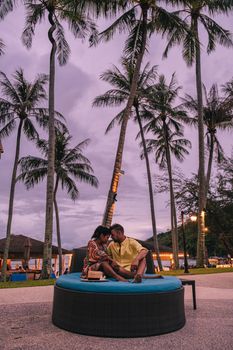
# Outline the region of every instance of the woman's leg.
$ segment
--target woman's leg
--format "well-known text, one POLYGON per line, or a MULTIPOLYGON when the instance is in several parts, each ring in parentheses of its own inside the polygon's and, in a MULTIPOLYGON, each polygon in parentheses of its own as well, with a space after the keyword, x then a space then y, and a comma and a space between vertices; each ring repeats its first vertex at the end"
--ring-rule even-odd
POLYGON ((118 281, 127 282, 127 280, 119 274, 116 272, 114 270, 110 265, 108 262, 105 262, 101 263, 101 270, 103 270, 103 272, 107 275, 105 276, 112 277, 118 280, 118 281))

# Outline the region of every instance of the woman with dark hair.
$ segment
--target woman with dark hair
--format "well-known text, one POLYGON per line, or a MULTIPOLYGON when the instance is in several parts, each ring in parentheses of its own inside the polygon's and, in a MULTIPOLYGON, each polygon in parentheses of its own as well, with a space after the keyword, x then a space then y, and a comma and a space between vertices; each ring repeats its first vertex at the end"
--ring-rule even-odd
POLYGON ((115 269, 117 269, 117 264, 113 260, 107 253, 107 242, 111 234, 111 232, 109 228, 102 226, 98 226, 94 232, 91 239, 88 243, 87 250, 87 255, 84 260, 84 265, 81 277, 83 278, 87 278, 88 271, 102 271, 105 275, 109 277, 113 277, 119 281, 123 281, 126 282, 127 280, 116 273, 115 269))

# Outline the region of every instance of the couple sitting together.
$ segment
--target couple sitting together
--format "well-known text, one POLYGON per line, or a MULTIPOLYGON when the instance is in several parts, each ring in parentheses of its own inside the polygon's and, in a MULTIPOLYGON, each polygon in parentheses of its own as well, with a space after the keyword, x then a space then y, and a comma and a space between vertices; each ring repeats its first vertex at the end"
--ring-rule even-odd
POLYGON ((120 224, 115 224, 109 228, 102 226, 97 227, 91 239, 88 243, 87 251, 87 255, 84 261, 84 265, 82 273, 82 278, 87 278, 88 271, 101 271, 108 277, 112 277, 119 281, 125 282, 129 279, 133 278, 133 282, 140 283, 146 268, 146 256, 149 251, 145 248, 133 238, 126 237, 124 233, 124 229, 120 224), (114 240, 107 244, 110 237, 114 240))

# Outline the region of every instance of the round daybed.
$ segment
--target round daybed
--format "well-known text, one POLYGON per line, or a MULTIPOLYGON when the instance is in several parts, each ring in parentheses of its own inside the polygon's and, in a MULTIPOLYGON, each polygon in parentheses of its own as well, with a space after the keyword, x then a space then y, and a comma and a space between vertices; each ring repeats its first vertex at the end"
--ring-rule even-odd
POLYGON ((179 329, 183 327, 185 323, 184 302, 184 290, 180 281, 175 277, 165 277, 161 279, 144 279, 142 283, 138 284, 119 282, 112 280, 105 282, 82 282, 80 279, 80 273, 71 273, 60 277, 56 282, 54 293, 52 320, 55 325, 59 327, 74 332, 89 335, 111 337, 138 337, 156 335, 171 332, 179 329))

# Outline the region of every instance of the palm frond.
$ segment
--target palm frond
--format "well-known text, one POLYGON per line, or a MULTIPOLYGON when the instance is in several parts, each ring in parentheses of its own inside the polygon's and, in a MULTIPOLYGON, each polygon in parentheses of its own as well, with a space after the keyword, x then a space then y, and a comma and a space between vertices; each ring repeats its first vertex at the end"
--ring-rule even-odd
POLYGON ((24 183, 27 189, 31 189, 32 188, 39 183, 44 180, 47 175, 47 167, 45 168, 39 168, 39 167, 35 169, 27 172, 23 172, 17 177, 16 181, 24 183))
POLYGON ((209 17, 203 14, 200 16, 200 20, 207 32, 208 36, 208 40, 207 53, 210 53, 215 50, 216 44, 217 43, 226 47, 230 47, 233 46, 232 37, 232 35, 230 31, 225 29, 219 25, 219 24, 209 17))
POLYGON ((55 34, 55 38, 57 46, 57 50, 56 52, 58 60, 60 65, 64 65, 67 63, 70 53, 70 48, 68 43, 66 40, 63 27, 62 26, 58 21, 55 21, 56 27, 55 34))
POLYGON ((33 0, 27 0, 26 5, 25 3, 26 11, 25 27, 24 29, 21 38, 23 43, 28 49, 31 48, 32 43, 32 39, 35 33, 35 28, 37 23, 41 23, 45 16, 46 10, 46 6, 44 3, 38 4, 33 3, 33 0))
POLYGON ((124 32, 129 31, 133 28, 136 20, 136 15, 135 11, 138 4, 127 11, 122 15, 107 28, 107 29, 100 33, 99 41, 109 41, 114 35, 117 31, 120 33, 124 32))
POLYGON ((97 107, 104 107, 119 106, 124 102, 126 101, 128 97, 128 93, 120 90, 114 89, 110 90, 108 90, 105 94, 98 96, 94 99, 92 106, 97 107))
POLYGON ((61 182, 62 189, 66 188, 67 192, 70 196, 73 201, 74 201, 78 198, 79 192, 77 187, 74 181, 69 177, 64 175, 66 175, 65 172, 61 178, 61 174, 59 174, 59 182, 61 182))
POLYGON ((0 55, 1 57, 4 53, 5 45, 2 39, 0 39, 0 55))
MULTIPOLYGON (((135 22, 135 24, 131 30, 125 43, 124 50, 124 52, 123 50, 125 56, 130 62, 135 63, 139 54, 141 51, 142 45, 144 45, 143 40, 143 29, 141 24, 142 22, 140 17, 140 20, 135 22)), ((145 48, 145 52, 148 52, 148 41, 145 48)))
POLYGON ((1 0, 0 5, 0 19, 4 19, 4 18, 9 12, 13 11, 13 8, 15 1, 13 0, 14 1, 10 0, 1 0))
POLYGON ((118 113, 109 124, 106 129, 105 134, 107 134, 116 124, 117 123, 118 125, 122 125, 120 124, 122 123, 125 109, 124 109, 118 113))
POLYGON ((0 131, 0 139, 2 139, 9 136, 14 130, 16 126, 16 118, 13 119, 6 124, 5 125, 0 131))
POLYGON ((0 86, 4 95, 10 98, 10 102, 17 104, 20 104, 20 98, 15 88, 4 72, 0 72, 0 86))
POLYGON ((35 140, 39 138, 39 135, 34 125, 30 119, 28 118, 24 120, 23 125, 23 130, 26 136, 29 140, 35 140))

